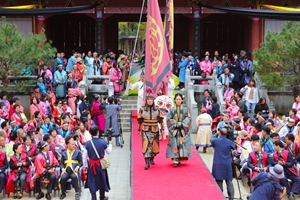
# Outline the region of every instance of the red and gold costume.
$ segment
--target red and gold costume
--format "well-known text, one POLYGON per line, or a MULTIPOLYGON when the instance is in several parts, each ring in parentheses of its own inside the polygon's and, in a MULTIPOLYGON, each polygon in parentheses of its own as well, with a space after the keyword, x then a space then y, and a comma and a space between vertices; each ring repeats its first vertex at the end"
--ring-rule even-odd
MULTIPOLYGON (((22 167, 17 166, 17 165, 19 162, 16 156, 16 154, 15 154, 10 157, 10 164, 11 172, 8 177, 7 182, 6 190, 6 194, 13 193, 15 193, 15 185, 14 181, 18 175, 18 169, 22 167)), ((27 156, 26 154, 22 153, 21 156, 21 161, 27 164, 24 167, 23 165, 23 170, 27 172, 26 180, 30 180, 31 179, 30 172, 31 168, 30 161, 27 156)), ((29 182, 26 182, 25 188, 25 192, 28 192, 29 190, 29 184, 26 184, 29 182)))

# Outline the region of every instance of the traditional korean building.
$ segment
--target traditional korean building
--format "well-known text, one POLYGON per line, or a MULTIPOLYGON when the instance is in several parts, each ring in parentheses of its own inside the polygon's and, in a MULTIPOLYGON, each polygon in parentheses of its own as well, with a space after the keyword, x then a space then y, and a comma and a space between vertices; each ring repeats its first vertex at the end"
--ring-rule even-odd
MULTIPOLYGON (((64 51, 68 57, 73 49, 82 52, 86 52, 89 50, 101 52, 110 49, 114 51, 118 51, 118 22, 138 22, 143 0, 128 0, 124 1, 120 0, 0 0, 0 6, 11 6, 26 5, 40 2, 42 7, 49 9, 89 5, 96 3, 99 5, 95 8, 68 14, 58 15, 15 17, 7 17, 7 21, 16 23, 20 31, 26 34, 30 32, 38 33, 43 27, 46 31, 47 37, 59 51, 64 51)), ((299 5, 299 0, 194 0, 174 0, 175 23, 174 24, 174 50, 191 49, 196 55, 203 56, 204 52, 208 51, 212 54, 217 49, 221 54, 237 52, 242 49, 251 53, 253 49, 258 48, 264 37, 266 30, 276 31, 281 29, 281 21, 261 19, 223 13, 218 11, 205 8, 198 7, 198 3, 202 3, 208 5, 247 8, 257 9, 256 3, 265 3, 280 6, 295 7, 299 5)), ((166 0, 158 0, 161 7, 162 18, 165 11, 166 0)), ((142 21, 146 21, 146 7, 143 13, 142 21)))

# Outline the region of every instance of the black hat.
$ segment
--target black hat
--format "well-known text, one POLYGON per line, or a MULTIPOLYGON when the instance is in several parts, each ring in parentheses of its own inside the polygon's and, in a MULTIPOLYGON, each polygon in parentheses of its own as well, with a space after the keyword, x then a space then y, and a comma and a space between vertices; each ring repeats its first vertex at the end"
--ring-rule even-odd
POLYGON ((266 121, 267 119, 268 121, 269 115, 267 114, 264 114, 260 115, 260 118, 266 121))
POLYGON ((233 120, 231 121, 235 123, 238 124, 242 121, 237 117, 236 117, 232 119, 233 120))
POLYGON ((20 97, 15 96, 12 98, 13 103, 14 102, 21 99, 18 98, 20 97))
POLYGON ((47 147, 47 142, 43 141, 42 141, 38 143, 38 147, 41 151, 46 145, 47 147))
POLYGON ((263 130, 262 129, 262 124, 260 123, 254 123, 253 127, 259 131, 263 130))

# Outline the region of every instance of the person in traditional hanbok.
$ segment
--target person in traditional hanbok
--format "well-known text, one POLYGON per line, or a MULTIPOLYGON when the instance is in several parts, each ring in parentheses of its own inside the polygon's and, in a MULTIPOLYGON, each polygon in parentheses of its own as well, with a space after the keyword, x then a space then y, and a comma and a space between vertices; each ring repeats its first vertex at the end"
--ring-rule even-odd
POLYGON ((62 65, 58 65, 58 69, 54 74, 54 85, 56 88, 56 97, 59 98, 64 98, 66 94, 65 93, 65 83, 67 79, 67 73, 62 69, 62 65))
MULTIPOLYGON (((115 132, 114 132, 112 136, 117 136, 119 137, 115 137, 116 145, 119 146, 120 146, 119 140, 120 130, 119 124, 118 121, 118 111, 119 113, 122 109, 122 106, 120 105, 120 101, 116 102, 114 102, 114 98, 113 97, 109 97, 108 100, 108 105, 106 105, 106 130, 112 127, 115 132)), ((109 140, 112 138, 108 138, 109 140)))
POLYGON ((233 98, 228 108, 227 107, 227 112, 229 113, 231 121, 235 116, 237 116, 239 110, 239 106, 237 104, 237 99, 235 98, 233 98))
POLYGON ((72 109, 68 106, 68 100, 64 99, 63 101, 62 99, 62 105, 61 110, 62 108, 62 113, 66 113, 73 114, 73 113, 72 109))
POLYGON ((38 195, 35 199, 40 199, 44 197, 44 194, 41 189, 41 183, 42 179, 46 178, 48 180, 46 198, 47 200, 51 200, 51 196, 50 195, 55 184, 56 179, 55 172, 55 168, 53 167, 59 166, 57 159, 56 159, 51 151, 49 151, 49 146, 46 141, 41 141, 38 145, 40 152, 36 157, 34 164, 36 171, 35 178, 36 176, 35 192, 39 194, 38 195))
POLYGON ((37 98, 38 97, 34 97, 31 99, 30 112, 30 118, 31 118, 33 117, 35 112, 38 111, 40 111, 41 110, 39 104, 38 105, 39 101, 37 98))
POLYGON ((240 63, 240 65, 242 77, 240 80, 241 88, 245 86, 246 85, 248 85, 252 77, 252 72, 253 68, 252 61, 248 60, 248 57, 247 56, 243 56, 243 60, 240 63))
POLYGON ((146 169, 146 170, 150 168, 150 164, 154 166, 154 157, 160 152, 159 141, 159 128, 158 124, 160 124, 160 126, 163 132, 164 127, 163 122, 164 117, 163 117, 159 107, 154 104, 154 98, 152 90, 153 89, 147 88, 146 100, 145 105, 139 111, 138 118, 137 116, 139 126, 138 127, 138 135, 141 135, 141 130, 142 132, 142 151, 146 164, 144 168, 146 169))
POLYGON ((110 57, 108 55, 106 58, 106 61, 104 62, 102 67, 103 75, 110 75, 110 69, 111 69, 113 64, 110 57))
POLYGON ((3 120, 8 120, 9 118, 9 114, 7 110, 6 111, 6 106, 4 102, 0 102, 0 118, 5 119, 3 120))
POLYGON ((229 87, 225 90, 223 98, 225 102, 225 103, 229 103, 231 100, 234 94, 234 90, 233 87, 234 87, 233 83, 229 83, 228 86, 229 87))
POLYGON ((10 119, 11 117, 15 111, 15 105, 19 105, 20 112, 23 113, 24 113, 24 109, 22 105, 20 103, 20 98, 16 96, 15 95, 12 99, 12 104, 10 106, 9 111, 9 115, 10 119))
POLYGON ((137 106, 137 111, 141 110, 140 109, 144 104, 143 97, 144 99, 144 87, 145 81, 144 76, 144 72, 143 70, 140 76, 140 80, 137 82, 133 84, 130 83, 128 79, 127 82, 127 86, 130 89, 138 89, 138 93, 137 106))
POLYGON ((96 192, 100 190, 100 200, 108 200, 108 197, 105 196, 105 192, 109 192, 110 188, 109 180, 107 170, 103 170, 99 159, 104 158, 105 154, 105 153, 110 154, 112 150, 112 142, 108 145, 106 141, 100 138, 99 135, 100 132, 98 126, 92 126, 90 130, 91 136, 92 134, 92 139, 85 144, 85 147, 87 151, 88 155, 88 170, 87 174, 88 174, 86 182, 86 188, 89 188, 92 198, 92 200, 96 200, 96 192))
MULTIPOLYGON (((86 129, 85 122, 82 122, 85 120, 81 121, 79 125, 80 130, 80 134, 83 138, 84 136, 84 140, 87 141, 91 139, 91 136, 88 130, 86 129)), ((86 144, 82 141, 81 142, 82 144, 86 144)), ((84 119, 87 120, 87 119, 88 118, 84 119)))
POLYGON ((93 64, 93 60, 92 53, 93 52, 89 51, 88 52, 84 59, 85 59, 85 61, 87 68, 87 74, 89 75, 93 75, 91 74, 90 74, 92 70, 93 64))
MULTIPOLYGON (((27 180, 30 180, 30 167, 31 163, 29 159, 26 154, 27 153, 22 153, 22 147, 21 143, 17 143, 13 145, 14 156, 13 154, 10 158, 9 164, 11 171, 11 172, 8 177, 7 182, 6 192, 7 194, 14 193, 14 198, 17 199, 15 198, 21 199, 23 195, 25 188, 27 180)), ((26 192, 30 189, 26 188, 26 192)))
POLYGON ((3 102, 5 105, 5 109, 8 113, 10 108, 10 103, 7 99, 7 95, 5 92, 1 97, 0 95, 1 99, 0 97, 0 102, 3 102))
MULTIPOLYGON (((8 168, 8 163, 7 159, 6 154, 4 151, 4 146, 1 146, 5 144, 2 144, 0 143, 0 194, 2 194, 2 189, 3 191, 6 180, 6 175, 5 173, 8 168)), ((5 138, 2 136, 0 136, 0 142, 4 141, 5 141, 5 138)))
POLYGON ((44 72, 45 72, 50 80, 52 81, 53 80, 53 76, 51 71, 49 70, 47 65, 44 64, 43 67, 43 69, 41 69, 40 74, 41 77, 44 72))
POLYGON ((58 129, 58 125, 52 122, 51 123, 51 119, 52 115, 51 114, 47 114, 42 118, 44 119, 44 123, 41 125, 41 129, 42 128, 44 133, 46 134, 49 133, 50 130, 53 129, 58 129))
POLYGON ((95 123, 99 128, 101 134, 103 134, 105 129, 105 121, 104 110, 106 106, 106 103, 102 99, 99 94, 95 96, 95 101, 93 102, 92 107, 94 114, 94 119, 93 119, 95 123))
POLYGON ((64 199, 66 196, 66 186, 68 179, 71 179, 72 184, 75 189, 75 200, 80 200, 79 191, 78 176, 78 172, 80 168, 83 164, 81 151, 75 150, 75 143, 72 136, 71 136, 67 138, 65 142, 67 146, 67 150, 62 153, 60 164, 61 169, 62 169, 60 181, 62 194, 61 192, 61 194, 60 199, 64 199))
POLYGON ((174 163, 174 167, 181 165, 181 161, 185 161, 192 156, 192 144, 190 134, 191 116, 188 108, 182 106, 183 99, 183 95, 178 92, 175 96, 175 106, 169 110, 167 118, 166 118, 169 131, 169 138, 167 148, 167 158, 171 158, 174 163))
POLYGON ((37 82, 36 85, 40 88, 40 92, 43 94, 46 94, 47 92, 47 88, 45 84, 43 82, 43 76, 42 78, 41 76, 37 78, 37 82))
MULTIPOLYGON (((66 71, 69 72, 73 69, 72 68, 76 63, 77 52, 73 50, 72 53, 72 55, 68 60, 66 68, 66 71)), ((60 64, 61 66, 63 65, 61 64, 60 64)))
POLYGON ((98 53, 96 52, 93 53, 92 66, 89 71, 89 75, 91 75, 98 76, 103 75, 102 66, 103 66, 103 62, 101 58, 101 56, 100 54, 98 58, 97 55, 98 57, 98 53))
POLYGON ((203 147, 203 153, 207 153, 206 152, 207 147, 211 147, 211 145, 210 140, 212 136, 212 132, 211 127, 213 121, 212 117, 208 114, 206 109, 205 107, 201 109, 201 115, 199 115, 196 119, 196 123, 198 128, 196 142, 195 141, 196 150, 200 149, 199 148, 199 147, 203 147))
POLYGON ((296 115, 300 120, 300 94, 297 94, 295 100, 295 101, 292 106, 293 109, 296 109, 297 113, 296 115))
POLYGON ((58 131, 54 128, 52 129, 50 129, 48 133, 50 134, 50 137, 53 145, 60 145, 65 146, 65 141, 63 137, 56 132, 58 131))
POLYGON ((25 153, 30 161, 33 162, 34 162, 36 156, 38 152, 38 150, 36 144, 31 143, 31 139, 30 136, 26 135, 24 138, 24 142, 22 146, 22 153, 25 153))
POLYGON ((113 65, 113 66, 111 70, 110 78, 110 82, 114 83, 113 84, 114 90, 114 95, 120 95, 118 94, 122 92, 122 73, 120 69, 118 68, 118 64, 115 62, 113 65))
MULTIPOLYGON (((206 73, 206 76, 210 76, 212 70, 211 67, 212 64, 209 59, 209 56, 205 56, 205 60, 201 61, 200 64, 201 71, 206 73)), ((202 80, 201 79, 200 84, 204 85, 208 85, 208 80, 202 80)))
POLYGON ((16 104, 14 106, 14 112, 10 118, 10 120, 15 120, 16 122, 16 126, 19 126, 23 120, 24 119, 25 121, 25 117, 27 119, 24 113, 21 112, 20 105, 16 104))
POLYGON ((68 82, 68 98, 69 96, 68 101, 68 105, 71 109, 72 110, 72 114, 75 115, 77 111, 77 108, 75 102, 78 96, 82 95, 82 93, 79 87, 75 88, 72 88, 72 86, 70 82, 68 82))
MULTIPOLYGON (((72 70, 70 71, 69 76, 70 74, 72 79, 73 80, 76 82, 76 86, 82 79, 81 75, 78 69, 78 65, 76 65, 78 64, 74 65, 72 70)), ((70 78, 68 75, 68 81, 70 78)))
POLYGON ((78 83, 83 79, 83 75, 85 70, 86 70, 86 66, 83 62, 82 64, 82 60, 81 58, 77 58, 76 62, 78 73, 79 71, 79 78, 78 83))

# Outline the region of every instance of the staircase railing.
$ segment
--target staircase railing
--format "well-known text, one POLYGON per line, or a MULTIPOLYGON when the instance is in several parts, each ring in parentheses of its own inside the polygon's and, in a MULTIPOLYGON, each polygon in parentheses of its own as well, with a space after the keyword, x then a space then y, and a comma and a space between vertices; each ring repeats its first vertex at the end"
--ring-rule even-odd
POLYGON ((256 72, 254 76, 253 77, 254 81, 255 79, 256 86, 258 90, 259 96, 260 98, 263 97, 266 99, 266 103, 268 104, 269 108, 270 112, 271 111, 275 110, 274 103, 271 101, 270 100, 268 95, 268 91, 265 84, 260 80, 259 76, 260 75, 256 72))
POLYGON ((112 96, 114 95, 114 91, 113 84, 114 83, 110 82, 110 76, 101 75, 95 76, 87 75, 87 71, 86 69, 83 75, 83 79, 80 83, 80 88, 82 93, 85 94, 90 93, 88 92, 97 93, 108 93, 108 96, 112 96), (105 84, 92 84, 93 80, 95 80, 96 79, 100 79, 105 80, 105 84))

